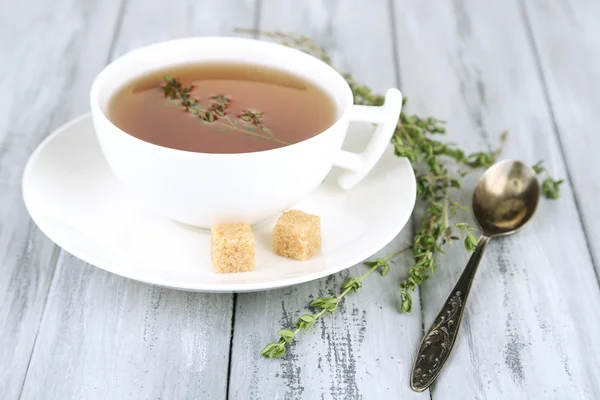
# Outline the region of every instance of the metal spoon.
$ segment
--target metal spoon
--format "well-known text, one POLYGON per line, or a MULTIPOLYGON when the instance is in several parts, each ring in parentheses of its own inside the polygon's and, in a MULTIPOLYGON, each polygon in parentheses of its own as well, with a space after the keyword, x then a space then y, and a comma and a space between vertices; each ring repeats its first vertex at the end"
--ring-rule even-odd
POLYGON ((496 163, 486 171, 476 186, 472 199, 473 213, 483 233, 465 269, 432 325, 422 340, 411 374, 411 388, 419 392, 428 388, 437 377, 448 358, 453 347, 464 311, 467 298, 479 263, 486 247, 491 238, 512 234, 526 226, 534 214, 538 204, 540 190, 535 171, 530 167, 518 161, 507 161, 496 163))

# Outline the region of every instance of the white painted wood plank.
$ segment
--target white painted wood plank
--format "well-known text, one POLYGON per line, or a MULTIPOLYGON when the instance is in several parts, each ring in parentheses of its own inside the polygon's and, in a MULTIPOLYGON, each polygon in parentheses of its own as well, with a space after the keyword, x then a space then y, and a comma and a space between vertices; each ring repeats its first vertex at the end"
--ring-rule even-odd
MULTIPOLYGON (((405 277, 410 255, 396 261, 389 275, 385 277, 374 274, 368 278, 358 293, 347 296, 344 304, 338 312, 326 316, 308 332, 301 332, 284 360, 269 360, 260 358, 259 353, 266 344, 276 340, 276 332, 283 327, 291 327, 297 318, 306 311, 307 302, 319 296, 337 294, 344 279, 351 274, 360 275, 366 271, 365 266, 359 265, 334 276, 290 288, 260 293, 237 295, 229 394, 230 398, 244 400, 269 399, 344 399, 430 398, 428 393, 417 394, 411 391, 408 381, 413 352, 422 333, 418 292, 414 298, 414 313, 402 316, 399 312, 399 282, 401 277, 405 277)), ((262 2, 260 29, 307 34, 323 44, 339 68, 354 73, 357 78, 371 85, 380 92, 396 84, 389 10, 385 2, 354 1, 350 7, 345 1, 321 1, 301 2, 273 0, 262 2)), ((376 255, 384 256, 400 248, 411 236, 410 223, 400 235, 376 255)))
MULTIPOLYGON (((232 310, 232 295, 189 293, 159 288, 123 279, 90 266, 67 254, 60 258, 23 392, 23 398, 65 399, 70 398, 103 399, 174 398, 223 399, 226 393, 232 310)), ((178 2, 167 5, 161 1, 132 0, 125 3, 124 12, 113 56, 152 42, 197 34, 228 34, 235 25, 251 26, 253 19, 253 3, 197 1, 188 3, 178 2)), ((88 87, 82 88, 80 96, 87 96, 88 87)))
POLYGON ((17 399, 21 392, 59 251, 35 226, 29 218, 22 201, 20 183, 25 162, 35 147, 50 131, 87 107, 87 86, 95 73, 106 61, 113 27, 120 1, 104 1, 101 7, 97 2, 82 2, 66 0, 49 2, 31 0, 25 8, 18 2, 2 2, 0 9, 1 20, 0 29, 0 129, 0 399, 17 399))
MULTIPOLYGON (((551 399, 561 398, 599 399, 600 349, 595 343, 600 327, 600 292, 571 188, 567 182, 563 187, 561 199, 555 202, 542 201, 535 221, 524 231, 512 237, 495 240, 488 248, 472 291, 463 326, 451 359, 432 390, 432 399, 551 399)), ((436 115, 449 121, 450 138, 472 151, 492 143, 498 133, 507 128, 511 133, 504 156, 532 163, 544 158, 548 167, 556 176, 565 176, 565 165, 555 136, 543 88, 517 2, 482 2, 477 0, 431 1, 404 0, 395 2, 395 12, 402 87, 409 100, 411 111, 436 115)), ((467 261, 467 256, 462 249, 454 248, 442 259, 434 276, 421 291, 426 327, 432 322, 467 261)), ((466 186, 461 198, 467 202, 472 184, 466 186)))
POLYGON ((129 0, 126 4, 124 21, 119 39, 116 44, 114 58, 131 50, 160 41, 190 36, 221 35, 227 36, 234 35, 235 28, 252 28, 255 21, 255 0, 233 0, 213 1, 209 0, 178 2, 173 4, 158 0, 147 1, 135 0, 129 0))
POLYGON ((23 392, 23 398, 66 399, 154 399, 159 398, 222 399, 225 394, 231 317, 231 304, 229 295, 203 294, 165 289, 135 282, 83 265, 81 261, 66 254, 60 261, 52 287, 23 392))
POLYGON ((549 97, 554 120, 559 134, 580 211, 598 276, 600 276, 600 227, 597 223, 600 219, 600 160, 597 155, 597 151, 600 147, 600 135, 596 124, 598 111, 600 107, 600 15, 600 3, 593 1, 580 1, 560 0, 549 2, 528 0, 524 2, 525 17, 531 28, 535 47, 549 97))

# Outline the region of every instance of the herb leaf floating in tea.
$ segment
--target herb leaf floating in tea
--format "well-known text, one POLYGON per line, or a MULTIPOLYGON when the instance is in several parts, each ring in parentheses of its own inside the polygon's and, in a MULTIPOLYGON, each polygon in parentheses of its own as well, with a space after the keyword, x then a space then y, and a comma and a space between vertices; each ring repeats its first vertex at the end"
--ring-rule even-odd
POLYGON ((244 122, 253 124, 261 131, 268 135, 268 136, 273 137, 273 134, 271 130, 263 125, 262 125, 261 121, 262 117, 262 112, 253 112, 249 110, 244 110, 239 118, 244 122))
POLYGON ((262 120, 263 116, 261 112, 249 110, 243 110, 241 114, 236 118, 232 118, 226 111, 230 99, 223 95, 218 95, 210 97, 211 103, 207 109, 203 109, 200 102, 190 95, 194 87, 190 85, 185 86, 177 79, 167 74, 164 78, 164 82, 161 86, 166 99, 178 105, 185 111, 198 118, 205 123, 214 124, 218 131, 237 131, 256 138, 264 140, 268 140, 285 145, 289 145, 290 143, 277 139, 271 130, 263 125, 262 120))
MULTIPOLYGON (((304 315, 296 322, 296 330, 284 329, 279 331, 280 341, 266 346, 261 354, 269 358, 278 358, 286 354, 286 347, 301 329, 306 329, 314 324, 315 320, 327 312, 334 312, 345 295, 360 288, 364 279, 377 269, 384 277, 390 269, 389 261, 406 250, 412 249, 414 264, 409 268, 408 277, 400 283, 402 312, 410 312, 412 308, 411 292, 432 276, 437 266, 436 255, 442 252, 445 245, 461 240, 467 251, 473 251, 478 241, 472 232, 476 230, 465 222, 454 223, 449 220, 460 209, 467 208, 452 198, 452 191, 461 188, 461 180, 469 171, 490 167, 500 154, 501 148, 491 152, 477 152, 468 155, 456 145, 438 141, 436 137, 445 133, 444 122, 431 117, 424 118, 402 112, 392 140, 396 156, 408 158, 414 168, 417 182, 417 194, 425 209, 420 228, 415 234, 412 245, 388 256, 364 263, 369 269, 361 276, 348 278, 344 283, 339 296, 319 298, 310 303, 311 307, 321 309, 317 313, 304 315)), ((310 54, 331 65, 331 61, 325 51, 308 37, 292 35, 276 32, 262 32, 254 30, 238 30, 248 33, 261 35, 310 54)), ((359 83, 349 74, 343 74, 353 93, 355 104, 368 105, 381 105, 384 101, 384 96, 373 93, 369 87, 359 83)), ((551 199, 558 198, 561 180, 557 181, 551 178, 539 162, 535 167, 538 173, 546 172, 546 178, 542 185, 542 192, 545 197, 551 199)), ((501 137, 501 143, 506 140, 506 132, 501 137)))

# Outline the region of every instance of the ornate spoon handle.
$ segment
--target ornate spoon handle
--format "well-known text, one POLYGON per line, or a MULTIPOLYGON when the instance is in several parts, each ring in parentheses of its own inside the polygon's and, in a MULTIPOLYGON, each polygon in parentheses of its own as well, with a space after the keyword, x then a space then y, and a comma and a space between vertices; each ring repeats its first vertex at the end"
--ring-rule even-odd
POLYGON ((420 392, 428 388, 437 377, 449 356, 455 341, 462 317, 467 297, 480 261, 490 238, 486 236, 482 236, 465 269, 429 330, 425 335, 419 348, 411 374, 411 386, 413 390, 420 392))

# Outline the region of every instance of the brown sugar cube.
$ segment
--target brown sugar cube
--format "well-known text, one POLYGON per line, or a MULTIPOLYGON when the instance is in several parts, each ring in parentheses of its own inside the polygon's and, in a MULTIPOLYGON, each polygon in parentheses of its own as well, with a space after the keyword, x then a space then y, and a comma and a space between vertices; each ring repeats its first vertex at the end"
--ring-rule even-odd
POLYGON ((298 260, 307 260, 313 256, 321 247, 321 240, 320 217, 315 215, 311 215, 298 210, 291 210, 282 214, 278 220, 273 230, 273 249, 276 254, 286 257, 298 260))
POLYGON ((250 226, 246 224, 225 224, 213 226, 211 230, 211 256, 214 270, 218 273, 229 273, 250 271, 254 269, 254 262, 255 252, 254 237, 250 226))

